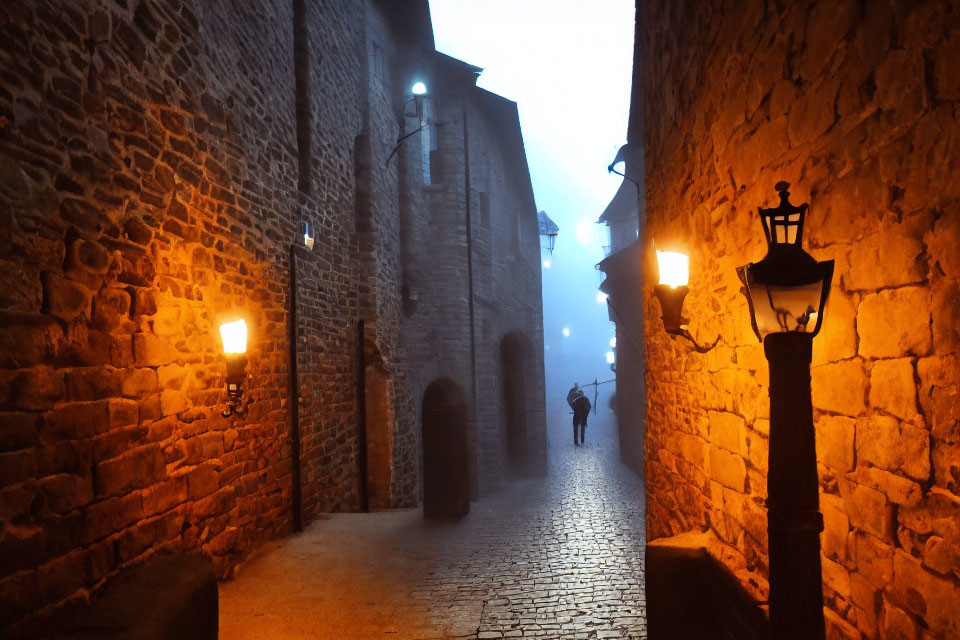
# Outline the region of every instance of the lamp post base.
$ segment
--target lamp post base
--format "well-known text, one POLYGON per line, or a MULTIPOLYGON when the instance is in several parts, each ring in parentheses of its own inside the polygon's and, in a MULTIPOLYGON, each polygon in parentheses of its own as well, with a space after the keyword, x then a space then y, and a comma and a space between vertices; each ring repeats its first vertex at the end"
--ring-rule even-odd
POLYGON ((772 636, 778 640, 822 640, 825 636, 819 535, 823 528, 823 520, 819 508, 819 493, 810 380, 810 366, 812 354, 812 334, 791 332, 768 334, 764 341, 764 350, 770 367, 770 428, 767 507, 768 511, 770 614, 772 636))

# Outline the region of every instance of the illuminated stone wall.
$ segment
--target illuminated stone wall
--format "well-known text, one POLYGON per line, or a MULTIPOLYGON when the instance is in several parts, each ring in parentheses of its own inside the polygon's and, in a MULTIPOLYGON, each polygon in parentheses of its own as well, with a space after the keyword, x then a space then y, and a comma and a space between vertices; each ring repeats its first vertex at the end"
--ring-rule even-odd
POLYGON ((652 288, 655 271, 648 244, 644 289, 647 402, 645 461, 648 536, 653 539, 689 531, 712 530, 722 542, 721 559, 761 601, 767 597, 767 556, 765 499, 768 433, 767 362, 752 330, 734 267, 762 258, 766 247, 755 209, 776 204, 775 182, 789 180, 795 203, 810 202, 806 246, 815 258, 837 260, 824 328, 814 342, 813 395, 825 531, 821 534, 828 637, 956 638, 960 636, 960 323, 960 129, 960 7, 954 2, 700 2, 638 1, 646 101, 647 235, 660 249, 682 249, 691 255, 690 293, 684 307, 701 342, 720 334, 720 346, 703 356, 664 334, 652 288))

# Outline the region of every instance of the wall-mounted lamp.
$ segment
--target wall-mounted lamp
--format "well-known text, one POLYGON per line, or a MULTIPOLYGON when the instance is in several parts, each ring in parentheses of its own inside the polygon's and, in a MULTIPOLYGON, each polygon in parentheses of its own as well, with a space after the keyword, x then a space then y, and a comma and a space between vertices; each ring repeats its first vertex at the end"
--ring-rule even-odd
POLYGON ((307 220, 301 221, 301 232, 303 236, 304 246, 309 250, 313 250, 315 242, 315 238, 313 237, 310 223, 307 220))
POLYGON ((245 370, 247 362, 246 354, 247 328, 244 319, 232 322, 221 324, 220 329, 227 366, 226 382, 227 386, 227 407, 222 413, 222 417, 229 417, 234 414, 242 418, 247 412, 247 407, 242 404, 242 386, 246 376, 245 370))
POLYGON ((427 88, 424 82, 419 81, 414 83, 411 89, 412 95, 425 95, 427 92, 427 88))
POLYGON ((691 342, 697 352, 704 353, 715 347, 719 340, 719 336, 709 345, 699 345, 689 332, 688 327, 689 319, 682 317, 682 310, 683 302, 689 290, 687 285, 689 277, 689 261, 686 255, 674 252, 665 252, 656 250, 660 276, 660 282, 655 287, 655 293, 660 302, 664 329, 668 334, 681 337, 691 342))
POLYGON ((607 351, 606 354, 606 361, 610 366, 611 370, 615 370, 615 366, 616 358, 614 351, 607 351))

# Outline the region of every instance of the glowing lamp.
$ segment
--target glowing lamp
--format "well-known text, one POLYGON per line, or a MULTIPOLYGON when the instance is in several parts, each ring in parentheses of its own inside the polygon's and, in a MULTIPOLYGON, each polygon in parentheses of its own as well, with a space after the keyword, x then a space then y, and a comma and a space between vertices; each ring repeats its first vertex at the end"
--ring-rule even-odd
POLYGON ((609 341, 609 344, 611 348, 615 348, 616 346, 616 337, 612 337, 609 341))
POLYGON ((606 352, 606 359, 607 363, 611 365, 615 363, 615 354, 613 351, 610 351, 606 352))
POLYGON ((315 242, 315 238, 312 236, 310 223, 307 221, 301 221, 301 232, 303 236, 304 241, 304 245, 308 250, 312 250, 314 246, 315 242))
POLYGON ((665 285, 674 288, 683 286, 684 287, 688 284, 689 276, 689 259, 685 254, 674 252, 665 252, 657 250, 657 255, 660 277, 659 285, 665 285))
POLYGON ((548 259, 543 261, 543 267, 547 269, 549 269, 551 266, 551 261, 548 259))
POLYGON ((417 82, 412 86, 411 90, 414 95, 423 95, 427 93, 427 89, 426 85, 422 82, 417 82))
POLYGON ((247 338, 247 329, 244 319, 232 322, 221 324, 220 329, 226 361, 227 408, 221 413, 225 418, 235 414, 242 418, 247 412, 247 407, 242 404, 242 386, 246 376, 245 370, 247 362, 246 354, 247 338))
POLYGON ((801 332, 816 336, 822 324, 824 308, 830 289, 834 266, 834 261, 818 262, 802 249, 803 228, 808 204, 796 206, 789 203, 789 183, 781 182, 774 186, 780 195, 780 206, 770 209, 759 208, 761 221, 768 246, 768 253, 760 262, 748 264, 737 269, 749 307, 753 331, 761 341, 770 333, 801 332))
POLYGON ((562 333, 564 337, 569 337, 570 335, 570 329, 565 327, 564 329, 563 327, 562 333))
POLYGON ((598 304, 602 304, 606 303, 608 296, 606 293, 602 292, 598 292, 596 298, 596 300, 598 304))
POLYGON ((654 287, 655 294, 660 302, 663 323, 665 331, 671 335, 682 337, 690 341, 698 352, 705 353, 714 347, 719 340, 719 336, 710 346, 698 344, 688 330, 689 320, 682 316, 682 306, 689 289, 687 285, 689 280, 689 260, 687 255, 676 252, 656 251, 659 270, 659 283, 654 287))

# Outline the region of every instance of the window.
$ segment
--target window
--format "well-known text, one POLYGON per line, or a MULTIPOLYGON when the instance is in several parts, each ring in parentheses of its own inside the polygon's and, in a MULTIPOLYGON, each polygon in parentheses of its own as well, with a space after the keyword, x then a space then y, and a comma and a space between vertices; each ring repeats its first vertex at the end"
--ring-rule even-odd
POLYGON ((374 41, 372 44, 371 65, 371 74, 378 80, 383 81, 384 77, 384 55, 382 47, 378 41, 374 41))

